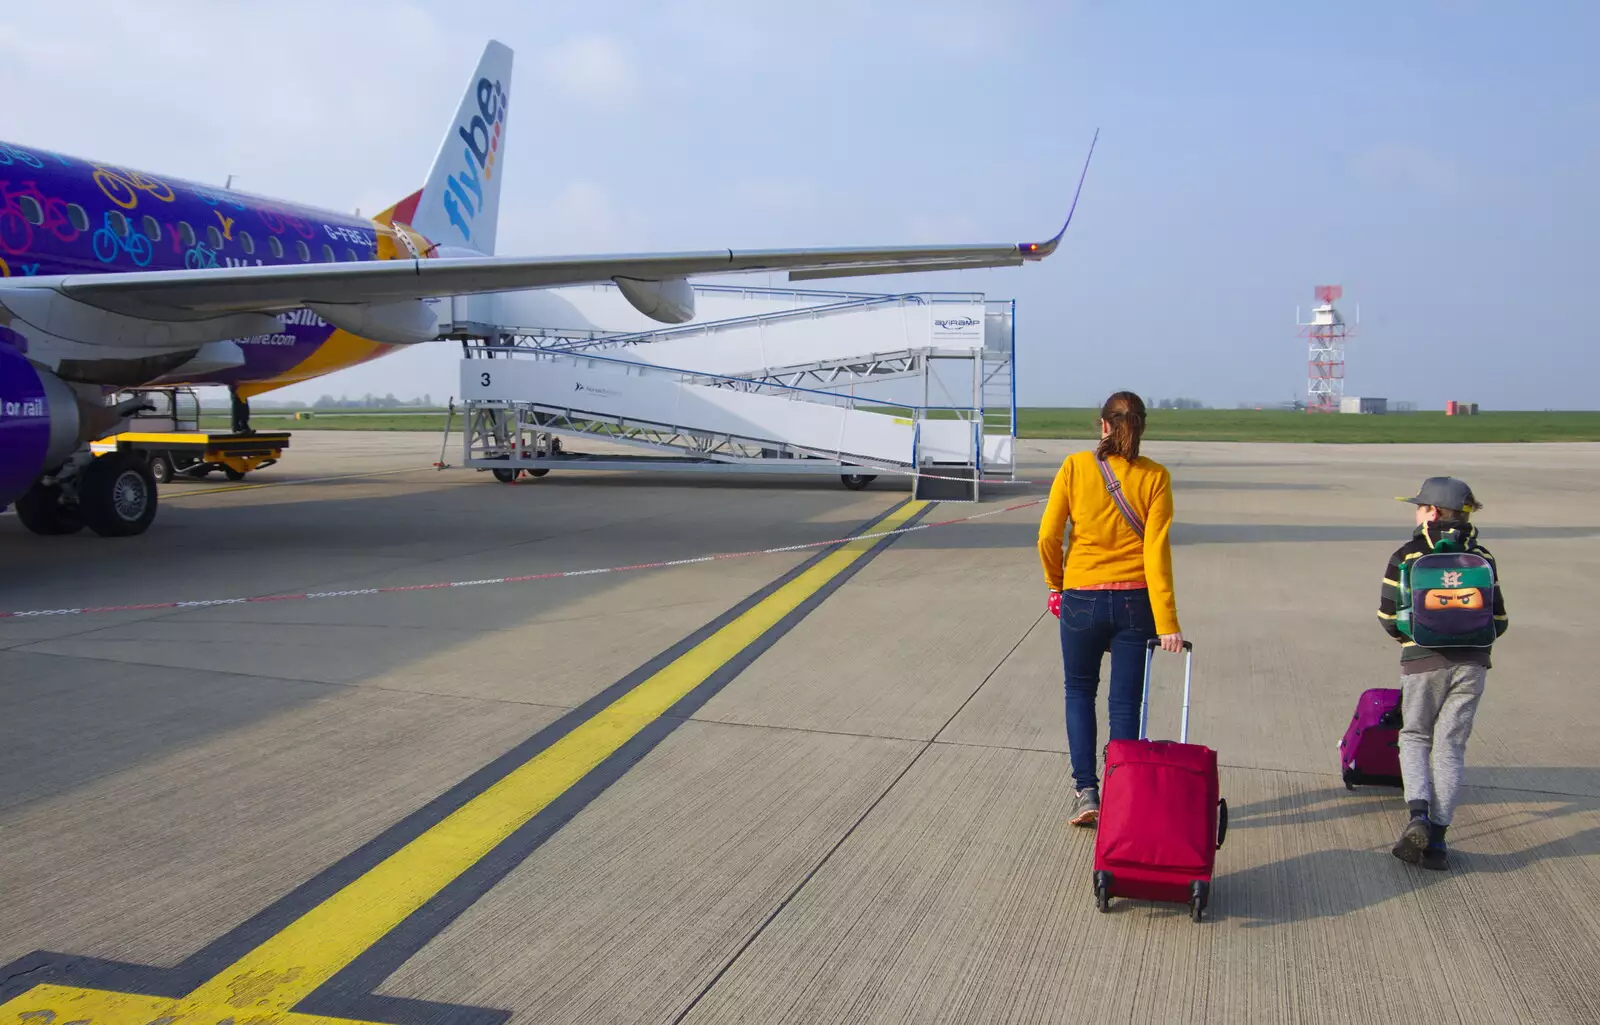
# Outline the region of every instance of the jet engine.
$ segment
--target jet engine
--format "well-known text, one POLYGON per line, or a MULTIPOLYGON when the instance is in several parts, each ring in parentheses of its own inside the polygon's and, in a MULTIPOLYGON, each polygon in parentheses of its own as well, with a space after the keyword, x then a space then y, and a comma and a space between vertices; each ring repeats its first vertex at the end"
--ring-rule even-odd
POLYGON ((421 299, 402 299, 385 302, 339 303, 314 302, 307 303, 308 308, 336 327, 366 339, 393 344, 413 344, 435 340, 439 335, 440 325, 432 307, 421 299))
POLYGON ((0 340, 0 505, 10 504, 29 489, 41 474, 65 461, 80 444, 79 404, 70 388, 49 371, 38 368, 13 346, 0 340))
POLYGON ((692 320, 695 314, 695 295, 692 287, 685 278, 671 278, 663 280, 644 280, 618 276, 614 280, 625 297, 636 310, 657 321, 670 324, 681 324, 692 320))
POLYGON ((96 459, 87 448, 88 442, 115 430, 117 424, 147 400, 135 398, 113 407, 98 403, 98 391, 85 398, 54 374, 31 363, 19 348, 0 336, 0 507, 14 503, 19 521, 37 534, 69 534, 87 526, 103 536, 124 536, 143 532, 156 514, 156 483, 145 461, 135 453, 114 452, 96 459))

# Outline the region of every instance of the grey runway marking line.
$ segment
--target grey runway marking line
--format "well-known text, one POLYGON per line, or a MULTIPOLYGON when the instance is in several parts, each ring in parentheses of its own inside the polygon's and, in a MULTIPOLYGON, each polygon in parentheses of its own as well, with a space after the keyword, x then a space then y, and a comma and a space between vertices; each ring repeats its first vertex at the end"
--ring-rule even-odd
POLYGON ((862 538, 888 538, 919 531, 971 522, 1043 504, 1046 499, 1035 499, 963 517, 914 525, 877 533, 754 550, 617 566, 457 581, 446 581, 372 588, 358 588, 289 594, 234 597, 211 599, 68 607, 0 612, 0 620, 191 608, 206 608, 231 605, 345 598, 457 588, 491 586, 660 569, 822 548, 862 538))

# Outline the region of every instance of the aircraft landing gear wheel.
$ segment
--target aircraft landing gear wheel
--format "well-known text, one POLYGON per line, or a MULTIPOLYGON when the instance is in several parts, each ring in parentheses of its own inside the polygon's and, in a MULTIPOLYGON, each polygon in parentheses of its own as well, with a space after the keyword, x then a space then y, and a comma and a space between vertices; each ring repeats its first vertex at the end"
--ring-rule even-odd
POLYGON ((157 508, 157 486, 149 465, 136 455, 115 452, 102 457, 84 468, 79 485, 79 507, 84 523, 97 534, 107 537, 131 536, 143 533, 154 519, 157 508))
POLYGON ((493 468, 492 473, 496 480, 502 483, 509 484, 514 483, 516 479, 518 471, 514 469, 504 468, 493 468))
POLYGON ((840 478, 846 488, 853 491, 860 491, 865 489, 871 481, 875 480, 875 475, 853 474, 843 474, 840 478))
POLYGON ((149 466, 153 477, 158 485, 163 485, 168 483, 173 479, 174 469, 171 458, 164 453, 153 453, 149 459, 149 466))
POLYGON ((227 480, 234 482, 239 482, 245 480, 246 476, 245 472, 234 469, 231 467, 225 467, 223 471, 227 480))
POLYGON ((16 500, 15 507, 17 517, 29 531, 37 535, 52 536, 74 534, 85 525, 78 509, 61 504, 60 486, 35 483, 27 492, 16 500))

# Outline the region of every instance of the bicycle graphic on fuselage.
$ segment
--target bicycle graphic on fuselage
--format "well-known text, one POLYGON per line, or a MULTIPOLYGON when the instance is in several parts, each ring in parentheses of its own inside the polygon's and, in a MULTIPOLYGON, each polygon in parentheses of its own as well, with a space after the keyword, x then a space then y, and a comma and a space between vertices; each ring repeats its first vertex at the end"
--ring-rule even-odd
POLYGON ((121 208, 130 210, 137 207, 141 192, 163 202, 171 202, 176 198, 173 189, 163 181, 145 176, 137 172, 126 172, 104 165, 95 165, 94 180, 104 194, 121 208))
POLYGON ((218 267, 217 251, 202 243, 198 243, 185 253, 185 269, 197 269, 218 267))
POLYGON ((153 245, 148 237, 124 221, 125 234, 121 234, 114 228, 112 212, 106 211, 103 226, 95 232, 92 240, 95 256, 103 263, 113 263, 121 253, 126 253, 136 266, 143 267, 150 263, 153 251, 153 245))

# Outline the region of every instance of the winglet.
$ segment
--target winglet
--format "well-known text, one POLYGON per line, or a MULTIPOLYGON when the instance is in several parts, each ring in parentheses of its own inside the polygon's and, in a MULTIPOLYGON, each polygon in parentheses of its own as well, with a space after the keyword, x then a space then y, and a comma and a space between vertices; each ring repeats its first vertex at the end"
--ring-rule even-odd
POLYGON ((1050 255, 1056 250, 1070 223, 1078 201, 1098 137, 1098 130, 1096 128, 1066 220, 1055 236, 1045 242, 1039 243, 1019 243, 1018 247, 1024 260, 1040 260, 1050 255))

